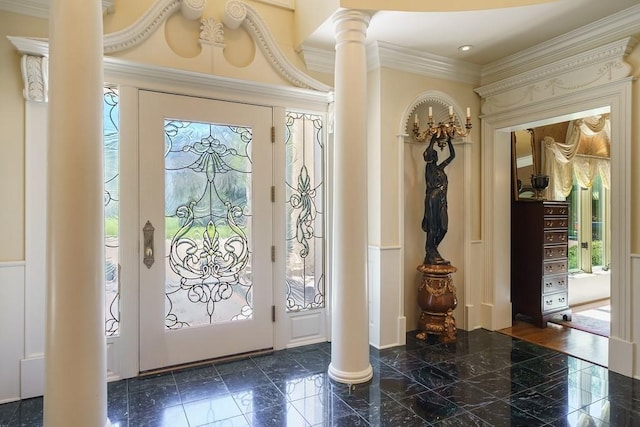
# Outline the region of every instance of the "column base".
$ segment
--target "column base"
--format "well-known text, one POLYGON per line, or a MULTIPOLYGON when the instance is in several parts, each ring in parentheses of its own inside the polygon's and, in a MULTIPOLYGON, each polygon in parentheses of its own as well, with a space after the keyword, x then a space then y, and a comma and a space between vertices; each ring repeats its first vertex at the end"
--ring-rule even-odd
POLYGON ((331 363, 328 368, 328 374, 330 378, 335 381, 344 384, 359 384, 367 382, 373 378, 373 372, 372 367, 369 363, 368 366, 365 370, 358 372, 346 372, 335 369, 331 363))
POLYGON ((418 289, 418 303, 422 310, 419 320, 419 327, 421 331, 415 336, 419 339, 426 340, 429 334, 436 335, 441 343, 451 343, 457 340, 457 330, 453 311, 457 305, 456 290, 450 275, 458 269, 451 265, 436 265, 422 264, 416 268, 423 273, 422 280, 418 289))

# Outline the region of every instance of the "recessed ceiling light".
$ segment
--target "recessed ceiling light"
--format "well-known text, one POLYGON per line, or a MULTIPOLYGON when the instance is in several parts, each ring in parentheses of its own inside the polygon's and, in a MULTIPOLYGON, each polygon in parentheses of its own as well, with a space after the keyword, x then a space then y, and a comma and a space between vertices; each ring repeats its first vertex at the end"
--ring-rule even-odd
POLYGON ((471 50, 473 46, 471 45, 463 45, 458 48, 458 49, 463 52, 465 52, 471 50))

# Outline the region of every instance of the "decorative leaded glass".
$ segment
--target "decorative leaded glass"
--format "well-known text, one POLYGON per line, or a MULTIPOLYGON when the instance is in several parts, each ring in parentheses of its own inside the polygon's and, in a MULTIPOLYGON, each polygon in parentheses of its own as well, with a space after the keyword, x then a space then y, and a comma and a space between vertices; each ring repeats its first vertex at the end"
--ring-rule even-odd
POLYGON ((286 303, 287 311, 298 311, 323 307, 325 303, 324 274, 324 234, 323 153, 324 149, 322 135, 323 124, 321 116, 291 112, 286 113, 286 136, 285 140, 286 160, 285 182, 286 190, 285 200, 287 209, 286 218, 286 303))
POLYGON ((107 336, 116 336, 119 332, 120 317, 119 304, 119 236, 118 232, 119 226, 119 134, 118 130, 119 114, 119 96, 117 90, 106 86, 103 95, 103 133, 104 155, 104 206, 105 228, 105 254, 106 258, 105 271, 105 331, 107 336))
POLYGON ((165 220, 166 241, 165 328, 172 329, 226 322, 252 318, 253 313, 251 267, 251 179, 252 165, 251 154, 252 132, 250 128, 206 123, 190 122, 166 119, 165 124, 165 220))

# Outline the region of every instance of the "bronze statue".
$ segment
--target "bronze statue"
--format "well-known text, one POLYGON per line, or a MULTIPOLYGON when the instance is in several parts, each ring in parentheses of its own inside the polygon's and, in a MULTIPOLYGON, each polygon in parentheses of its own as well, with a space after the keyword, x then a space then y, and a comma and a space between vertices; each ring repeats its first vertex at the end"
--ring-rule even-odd
POLYGON ((422 222, 422 229, 427 233, 426 240, 424 265, 447 265, 451 264, 440 255, 437 248, 447 232, 448 228, 447 195, 448 179, 444 169, 455 157, 455 152, 450 136, 438 133, 433 135, 428 146, 422 155, 426 163, 425 170, 426 191, 424 205, 424 216, 422 222), (444 137, 449 149, 449 157, 438 165, 438 155, 434 147, 439 140, 442 145, 444 137))

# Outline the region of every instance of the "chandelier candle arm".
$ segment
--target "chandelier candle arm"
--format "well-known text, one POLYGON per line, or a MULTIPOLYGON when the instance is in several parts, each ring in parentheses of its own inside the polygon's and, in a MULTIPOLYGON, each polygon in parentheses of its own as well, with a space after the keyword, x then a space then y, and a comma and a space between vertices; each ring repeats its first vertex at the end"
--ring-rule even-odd
POLYGON ((466 119, 464 128, 458 123, 454 114, 452 105, 448 107, 448 111, 449 119, 447 123, 442 122, 434 123, 433 118, 433 110, 430 105, 428 108, 428 118, 427 129, 421 131, 417 114, 414 115, 413 134, 414 138, 419 142, 423 142, 435 135, 438 141, 438 145, 442 151, 446 145, 447 140, 457 136, 464 137, 468 135, 472 127, 470 106, 466 108, 466 119))

